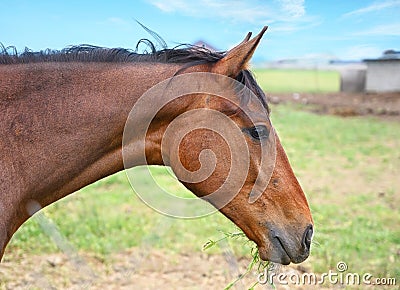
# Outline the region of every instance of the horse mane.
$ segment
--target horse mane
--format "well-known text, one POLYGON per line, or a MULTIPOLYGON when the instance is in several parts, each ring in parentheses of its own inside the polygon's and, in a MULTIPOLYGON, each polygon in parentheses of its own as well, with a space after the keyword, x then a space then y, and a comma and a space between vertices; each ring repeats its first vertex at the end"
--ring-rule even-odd
POLYGON ((223 58, 226 52, 217 52, 211 51, 203 47, 192 45, 180 45, 174 48, 164 48, 160 50, 156 50, 155 45, 150 41, 146 39, 142 39, 137 43, 136 50, 121 48, 109 48, 84 44, 76 46, 70 46, 60 50, 47 49, 36 52, 26 47, 22 53, 18 53, 17 49, 13 46, 5 47, 0 43, 0 64, 19 64, 43 62, 105 62, 118 63, 141 62, 179 63, 194 63, 198 64, 215 62, 223 58), (138 46, 145 42, 150 49, 150 53, 146 50, 142 53, 138 53, 138 46))
MULTIPOLYGON (((135 50, 122 48, 111 48, 89 45, 70 46, 60 50, 56 50, 48 49, 35 52, 26 47, 22 53, 18 53, 17 49, 13 46, 6 47, 0 43, 0 65, 24 64, 31 63, 54 62, 91 62, 114 63, 139 63, 146 62, 150 63, 154 62, 161 63, 174 63, 185 64, 183 69, 196 65, 203 64, 214 63, 223 58, 226 52, 212 51, 203 47, 192 45, 180 45, 174 48, 164 48, 160 50, 156 50, 155 46, 149 39, 141 39, 137 44, 135 50), (141 44, 145 44, 150 48, 150 52, 146 50, 142 53, 138 53, 138 49, 141 44)), ((269 111, 265 95, 255 80, 253 74, 248 70, 242 70, 235 79, 240 82, 253 91, 259 99, 264 107, 269 111)))

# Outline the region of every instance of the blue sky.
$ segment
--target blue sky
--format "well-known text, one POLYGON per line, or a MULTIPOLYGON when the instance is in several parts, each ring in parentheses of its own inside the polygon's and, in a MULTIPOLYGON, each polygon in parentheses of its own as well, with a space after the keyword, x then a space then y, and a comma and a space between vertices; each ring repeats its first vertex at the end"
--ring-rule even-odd
POLYGON ((384 50, 389 49, 400 50, 400 0, 365 1, 355 0, 251 0, 245 1, 231 0, 197 0, 193 1, 175 0, 160 0, 66 1, 32 1, 28 0, 10 1, 0 0, 0 42, 6 46, 15 45, 20 51, 26 47, 36 50, 48 48, 59 49, 72 44, 91 44, 112 47, 134 48, 138 39, 150 37, 135 21, 136 19, 163 37, 170 47, 180 43, 192 43, 200 39, 209 43, 221 50, 225 50, 240 42, 249 30, 258 33, 265 24, 270 26, 255 56, 255 60, 274 60, 290 58, 307 57, 337 58, 348 60, 379 57, 384 50))

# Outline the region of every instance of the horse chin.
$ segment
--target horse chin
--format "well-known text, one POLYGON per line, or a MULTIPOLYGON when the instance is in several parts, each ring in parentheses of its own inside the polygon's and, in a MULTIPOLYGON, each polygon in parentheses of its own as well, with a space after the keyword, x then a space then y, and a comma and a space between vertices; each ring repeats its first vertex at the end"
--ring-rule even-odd
POLYGON ((291 258, 284 252, 279 252, 279 253, 274 251, 268 250, 267 247, 263 246, 258 246, 258 250, 260 259, 264 261, 270 261, 268 262, 278 263, 284 265, 289 265, 291 261, 291 258))

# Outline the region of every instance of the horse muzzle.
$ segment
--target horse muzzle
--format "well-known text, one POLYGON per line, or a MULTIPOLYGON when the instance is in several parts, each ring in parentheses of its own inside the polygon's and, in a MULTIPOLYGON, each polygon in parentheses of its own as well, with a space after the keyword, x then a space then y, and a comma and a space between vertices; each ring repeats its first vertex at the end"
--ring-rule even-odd
POLYGON ((307 259, 310 253, 311 242, 313 235, 313 227, 310 223, 302 232, 301 235, 294 236, 281 230, 274 228, 269 228, 268 241, 268 246, 259 246, 259 254, 261 259, 264 260, 282 264, 287 265, 291 263, 300 263, 307 259))

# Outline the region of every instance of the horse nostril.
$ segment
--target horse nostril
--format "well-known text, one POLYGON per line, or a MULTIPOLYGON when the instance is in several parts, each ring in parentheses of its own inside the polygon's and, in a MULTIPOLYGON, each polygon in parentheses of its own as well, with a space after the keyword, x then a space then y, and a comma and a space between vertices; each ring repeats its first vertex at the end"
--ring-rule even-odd
POLYGON ((306 230, 304 234, 303 240, 303 244, 308 251, 310 249, 313 233, 313 229, 312 225, 309 225, 306 229, 306 230))

